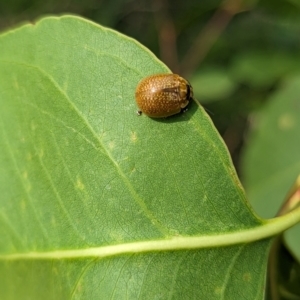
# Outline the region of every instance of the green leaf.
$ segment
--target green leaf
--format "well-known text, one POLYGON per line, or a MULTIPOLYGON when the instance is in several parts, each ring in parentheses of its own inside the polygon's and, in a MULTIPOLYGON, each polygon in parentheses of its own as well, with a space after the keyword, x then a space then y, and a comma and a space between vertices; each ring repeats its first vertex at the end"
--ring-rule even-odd
POLYGON ((230 72, 232 77, 238 82, 242 82, 246 83, 255 88, 260 88, 269 87, 284 76, 293 72, 299 71, 300 67, 299 61, 299 57, 294 55, 277 52, 263 51, 250 51, 236 56, 232 64, 231 70, 230 72))
MULTIPOLYGON (((281 89, 274 94, 269 101, 267 106, 258 114, 252 118, 252 125, 254 129, 248 141, 248 146, 243 156, 242 168, 243 170, 243 180, 249 199, 257 213, 263 217, 268 218, 275 216, 294 182, 300 174, 300 139, 298 138, 300 134, 300 119, 299 115, 300 109, 299 95, 300 91, 300 75, 295 75, 285 81, 281 89)), ((290 248, 300 261, 299 243, 300 227, 297 226, 287 233, 290 248)))
POLYGON ((229 97, 233 93, 237 86, 235 82, 230 79, 226 71, 220 68, 215 68, 211 67, 200 71, 191 79, 191 83, 193 87, 194 91, 195 97, 200 100, 201 103, 205 103, 223 99, 229 97))
POLYGON ((255 216, 248 204, 224 144, 205 112, 195 101, 187 113, 160 120, 153 120, 144 115, 137 117, 134 96, 135 88, 140 79, 150 74, 169 71, 153 54, 135 41, 118 33, 77 17, 66 16, 59 18, 50 17, 0 35, 0 150, 0 299, 246 299, 262 299, 268 250, 271 236, 296 223, 300 218, 298 212, 274 221, 262 221, 255 216))

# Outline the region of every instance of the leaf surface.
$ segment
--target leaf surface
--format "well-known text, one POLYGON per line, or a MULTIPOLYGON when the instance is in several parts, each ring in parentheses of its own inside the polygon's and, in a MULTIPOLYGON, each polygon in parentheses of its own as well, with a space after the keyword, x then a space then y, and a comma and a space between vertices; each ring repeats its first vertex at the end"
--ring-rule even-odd
POLYGON ((250 243, 228 246, 239 242, 231 239, 230 234, 247 235, 247 230, 260 229, 265 223, 256 217, 249 206, 224 144, 202 107, 193 101, 187 113, 160 120, 151 119, 144 115, 137 117, 134 96, 136 84, 145 76, 169 71, 156 57, 135 41, 118 33, 77 17, 66 16, 61 18, 49 17, 1 35, 0 40, 0 169, 0 275, 0 299, 232 299, 263 299, 267 255, 270 239, 250 243), (204 237, 207 244, 190 249, 189 242, 196 237, 204 237), (222 240, 221 247, 214 243, 216 237, 222 240), (103 254, 84 254, 93 249, 103 254), (114 254, 109 252, 110 246, 115 250, 114 254), (171 249, 165 250, 172 240, 171 249))

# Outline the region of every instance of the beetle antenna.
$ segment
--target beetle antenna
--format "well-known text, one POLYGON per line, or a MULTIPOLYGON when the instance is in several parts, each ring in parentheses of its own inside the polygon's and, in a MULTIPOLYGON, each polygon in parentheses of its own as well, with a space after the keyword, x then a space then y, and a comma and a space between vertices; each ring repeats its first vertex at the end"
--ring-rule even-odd
POLYGON ((192 97, 192 101, 193 100, 197 103, 199 104, 197 105, 201 105, 207 113, 211 116, 215 115, 214 114, 214 113, 201 104, 200 103, 196 98, 192 97))
POLYGON ((214 114, 212 111, 207 108, 203 106, 204 110, 211 116, 215 115, 214 114))

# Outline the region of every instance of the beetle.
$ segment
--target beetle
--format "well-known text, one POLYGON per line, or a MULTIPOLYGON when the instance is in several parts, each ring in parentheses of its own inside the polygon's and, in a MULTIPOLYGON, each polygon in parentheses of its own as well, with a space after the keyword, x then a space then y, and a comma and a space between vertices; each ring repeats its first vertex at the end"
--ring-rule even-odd
POLYGON ((142 79, 138 84, 135 93, 135 98, 140 111, 138 111, 139 116, 142 112, 143 113, 152 118, 158 118, 167 117, 178 113, 184 110, 188 105, 191 99, 193 99, 193 91, 192 87, 188 81, 176 74, 155 74, 142 79))

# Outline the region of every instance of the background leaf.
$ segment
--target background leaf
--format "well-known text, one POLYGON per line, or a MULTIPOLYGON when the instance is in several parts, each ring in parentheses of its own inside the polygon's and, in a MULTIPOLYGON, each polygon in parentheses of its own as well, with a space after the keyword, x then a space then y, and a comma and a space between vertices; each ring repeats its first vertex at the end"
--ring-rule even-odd
POLYGON ((123 245, 134 242, 149 241, 168 241, 174 237, 213 236, 254 228, 264 224, 253 213, 248 205, 225 146, 202 108, 193 103, 187 113, 160 120, 154 120, 145 116, 137 117, 134 96, 135 87, 140 79, 150 74, 169 71, 150 52, 132 39, 79 18, 69 16, 60 18, 45 18, 33 25, 25 26, 0 36, 0 99, 1 103, 0 176, 0 228, 1 232, 0 249, 0 294, 2 299, 63 299, 134 298, 149 299, 159 298, 190 299, 262 299, 269 239, 249 244, 221 248, 151 253, 134 253, 102 258, 79 258, 60 259, 63 251, 78 250, 116 245, 121 253, 123 245), (49 253, 50 259, 41 259, 39 253, 49 253))
MULTIPOLYGON (((300 107, 299 97, 300 89, 300 76, 296 75, 286 80, 282 85, 281 89, 273 95, 268 104, 261 112, 253 117, 252 125, 254 129, 248 140, 248 146, 243 156, 243 181, 250 200, 254 208, 260 216, 267 218, 274 217, 282 204, 290 189, 300 173, 300 142, 299 138, 300 130, 300 117, 299 119, 300 107)), ((286 233, 289 242, 288 244, 293 253, 298 257, 298 261, 300 261, 299 243, 299 226, 295 226, 286 233)))
POLYGON ((273 85, 280 79, 286 75, 290 73, 299 71, 300 64, 298 55, 293 55, 284 53, 269 51, 251 51, 238 55, 234 59, 230 71, 231 75, 236 81, 245 83, 254 88, 259 88, 268 87, 273 85))
POLYGON ((234 91, 237 87, 236 83, 230 79, 225 69, 218 68, 209 68, 202 70, 193 76, 191 80, 191 84, 192 84, 195 96, 197 99, 201 99, 201 103, 205 103, 214 101, 226 98, 230 96, 234 91))

